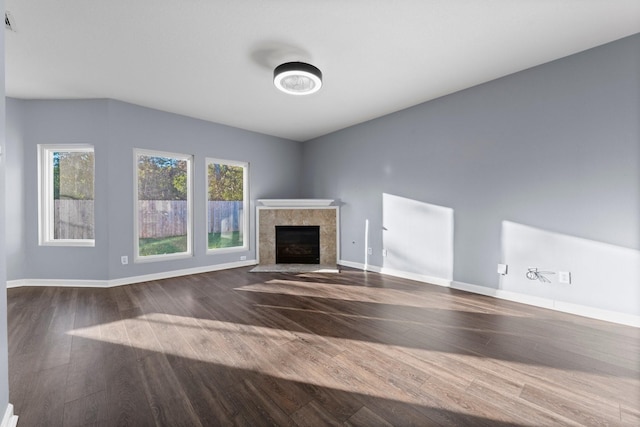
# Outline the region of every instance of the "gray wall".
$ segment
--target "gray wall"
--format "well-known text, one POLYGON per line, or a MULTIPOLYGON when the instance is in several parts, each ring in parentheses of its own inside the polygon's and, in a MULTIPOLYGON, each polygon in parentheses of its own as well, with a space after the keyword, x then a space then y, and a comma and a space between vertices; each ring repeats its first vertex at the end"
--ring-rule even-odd
POLYGON ((237 261, 242 254, 255 259, 255 200, 261 198, 301 197, 339 198, 344 204, 341 211, 341 258, 345 261, 446 282, 454 281, 632 314, 640 314, 640 137, 639 125, 640 105, 640 34, 589 51, 518 73, 302 144, 118 102, 106 100, 72 101, 10 101, 8 116, 12 139, 7 150, 12 166, 10 178, 24 183, 8 182, 8 188, 24 191, 24 207, 8 206, 7 218, 25 217, 22 227, 9 241, 10 264, 8 274, 11 279, 112 279, 237 261), (132 256, 133 246, 133 148, 155 149, 195 155, 195 256, 187 259, 121 266, 120 255, 132 256), (36 146, 40 143, 88 142, 96 146, 96 248, 39 247, 37 243, 37 217, 36 146), (251 162, 251 250, 246 253, 206 255, 204 194, 206 156, 251 162), (573 283, 568 288, 529 282, 523 277, 526 266, 572 273, 573 283), (501 278, 495 273, 498 261, 511 265, 510 275, 501 278), (25 235, 23 246, 16 243, 21 232, 25 235))
MULTIPOLYGON (((66 101, 18 101, 22 115, 14 111, 15 100, 11 100, 7 106, 9 111, 7 118, 11 120, 22 120, 22 162, 24 182, 24 219, 25 225, 24 274, 20 278, 10 267, 9 272, 9 279, 68 279, 103 280, 108 278, 106 260, 108 255, 107 198, 102 196, 107 192, 108 162, 107 101, 101 100, 66 101), (38 193, 37 144, 68 144, 79 143, 91 144, 95 145, 95 191, 97 195, 95 202, 95 230, 96 242, 95 247, 70 247, 40 246, 38 242, 38 193)), ((10 162, 18 164, 18 159, 12 158, 10 162)), ((10 253, 15 250, 9 247, 10 253)))
MULTIPOLYGON (((640 246, 640 87, 640 34, 525 71, 304 143, 304 186, 308 197, 339 198, 343 201, 341 255, 345 261, 416 274, 452 267, 454 281, 496 288, 500 285, 495 265, 506 257, 525 265, 534 266, 544 258, 531 255, 531 251, 541 254, 550 249, 542 244, 528 251, 530 258, 506 250, 514 245, 505 243, 505 224, 513 223, 616 248, 632 250, 630 258, 637 259, 640 246), (382 215, 393 210, 403 209, 405 221, 442 223, 443 227, 453 225, 453 265, 433 265, 430 257, 420 255, 426 245, 399 224, 400 214, 386 215, 398 222, 387 225, 382 215), (388 241, 414 255, 415 261, 408 265, 381 253, 388 241), (440 209, 453 209, 452 225, 445 215, 435 218, 418 214, 440 209), (369 244, 374 253, 365 259, 365 220, 369 220, 369 244)), ((606 287, 610 303, 604 308, 640 314, 639 301, 631 308, 623 300, 640 296, 626 292, 630 288, 637 289, 637 281, 625 284, 625 291, 616 292, 617 283, 588 284, 588 292, 594 286, 606 287)), ((581 282, 575 281, 572 294, 562 297, 580 304, 581 282)), ((640 264, 632 260, 625 281, 637 280, 640 264)), ((527 282, 516 291, 535 294, 534 283, 527 282)), ((440 235, 436 239, 444 249, 449 239, 440 235)), ((557 298, 551 288, 542 297, 557 298)), ((572 265, 557 265, 557 269, 570 270, 572 265)), ((581 271, 571 271, 577 279, 581 271)), ((601 265, 603 272, 611 266, 601 265)), ((513 271, 520 277, 525 272, 513 271)))
POLYGON ((26 238, 25 207, 26 202, 24 176, 24 155, 22 138, 24 130, 22 107, 22 102, 12 99, 6 99, 7 107, 6 112, 7 116, 6 123, 6 147, 5 158, 8 159, 5 166, 6 181, 12 184, 6 190, 6 208, 5 225, 12 224, 6 230, 6 255, 8 275, 8 279, 11 280, 24 277, 25 273, 26 250, 25 245, 26 238))
POLYGON ((255 260, 255 200, 262 198, 292 198, 300 196, 300 183, 301 147, 299 143, 176 115, 143 108, 115 101, 109 101, 109 187, 107 191, 109 202, 108 208, 110 245, 108 258, 109 278, 116 278, 238 261, 242 255, 255 260), (138 264, 120 265, 120 255, 128 255, 131 261, 133 257, 133 147, 145 149, 153 149, 194 155, 194 257, 184 260, 138 264), (233 253, 206 255, 206 176, 205 157, 249 162, 250 182, 250 251, 245 253, 233 253))
MULTIPOLYGON (((5 245, 5 223, 0 220, 0 420, 4 415, 9 403, 8 374, 7 328, 7 316, 6 283, 7 271, 5 245)), ((0 218, 5 218, 5 188, 6 184, 5 175, 5 166, 7 162, 5 154, 5 116, 6 110, 5 105, 4 68, 4 30, 0 35, 0 80, 3 84, 0 84, 0 147, 2 150, 0 154, 0 218)), ((0 0, 0 9, 4 10, 4 1, 0 0)))
POLYGON ((253 202, 251 208, 251 243, 249 252, 206 256, 205 193, 205 157, 245 161, 250 163, 250 198, 298 197, 301 156, 301 147, 299 143, 110 100, 57 101, 9 100, 9 126, 12 131, 11 161, 16 167, 9 187, 24 190, 24 207, 20 206, 17 194, 10 197, 17 202, 8 215, 16 218, 22 214, 24 219, 24 246, 13 238, 9 250, 12 254, 9 279, 52 279, 107 280, 238 261, 242 255, 255 259, 253 202), (126 255, 133 260, 133 148, 153 149, 194 155, 194 257, 179 260, 121 265, 119 256, 126 255), (37 144, 86 143, 95 145, 96 167, 95 247, 55 247, 38 245, 37 224, 37 144))

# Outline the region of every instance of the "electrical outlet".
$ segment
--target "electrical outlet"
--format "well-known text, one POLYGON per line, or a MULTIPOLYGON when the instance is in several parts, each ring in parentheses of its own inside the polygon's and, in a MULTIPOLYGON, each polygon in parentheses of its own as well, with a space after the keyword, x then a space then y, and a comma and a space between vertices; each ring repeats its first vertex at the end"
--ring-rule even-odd
POLYGON ((508 265, 504 264, 498 264, 497 269, 497 273, 501 275, 506 275, 508 271, 508 265))
POLYGON ((370 246, 367 250, 367 254, 370 255, 372 255, 372 249, 370 246))
POLYGON ((383 257, 387 257, 387 251, 386 249, 382 249, 382 255, 383 257))
POLYGON ((569 272, 562 271, 558 272, 558 282, 560 283, 567 284, 571 284, 571 273, 569 272))
POLYGON ((127 265, 128 263, 128 256, 121 256, 121 264, 123 265, 127 265))

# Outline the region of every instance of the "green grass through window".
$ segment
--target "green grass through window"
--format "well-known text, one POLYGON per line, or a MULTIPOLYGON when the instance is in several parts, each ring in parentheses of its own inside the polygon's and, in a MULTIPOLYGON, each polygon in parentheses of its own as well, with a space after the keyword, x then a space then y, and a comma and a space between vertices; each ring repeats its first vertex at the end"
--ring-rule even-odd
POLYGON ((235 231, 231 233, 226 233, 223 235, 220 233, 208 233, 208 248, 213 249, 235 247, 243 246, 243 240, 242 236, 239 231, 235 231))
MULTIPOLYGON (((187 252, 187 235, 182 236, 174 236, 162 238, 143 238, 139 239, 139 256, 145 256, 171 254, 187 252)), ((208 248, 213 249, 235 247, 243 246, 243 238, 239 231, 223 234, 219 233, 208 233, 208 248)))
POLYGON ((182 253, 187 251, 187 238, 186 234, 181 236, 174 236, 162 238, 143 238, 139 239, 139 256, 161 255, 166 254, 182 253))

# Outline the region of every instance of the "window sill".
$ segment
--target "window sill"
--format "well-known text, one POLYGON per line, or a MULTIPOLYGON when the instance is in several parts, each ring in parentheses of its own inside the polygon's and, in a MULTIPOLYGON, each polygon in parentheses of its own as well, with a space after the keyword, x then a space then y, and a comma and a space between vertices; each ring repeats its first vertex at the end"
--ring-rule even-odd
POLYGON ((249 250, 248 246, 239 246, 237 247, 221 248, 207 249, 206 254, 209 255, 222 254, 233 253, 242 252, 246 252, 249 250))
POLYGON ((184 259, 192 258, 194 256, 190 251, 189 253, 169 254, 158 255, 140 256, 136 256, 134 259, 134 263, 145 263, 163 261, 170 261, 184 259))
POLYGON ((38 244, 41 246, 46 246, 67 247, 95 247, 95 240, 70 240, 72 239, 67 240, 59 239, 61 240, 42 241, 38 244))

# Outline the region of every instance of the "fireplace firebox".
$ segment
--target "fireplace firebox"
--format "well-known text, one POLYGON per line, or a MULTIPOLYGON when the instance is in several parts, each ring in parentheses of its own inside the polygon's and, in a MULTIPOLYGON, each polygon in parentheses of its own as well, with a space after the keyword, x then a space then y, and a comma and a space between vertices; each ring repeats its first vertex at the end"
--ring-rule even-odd
POLYGON ((290 263, 297 264, 320 264, 320 226, 275 226, 276 254, 276 264, 290 263))

